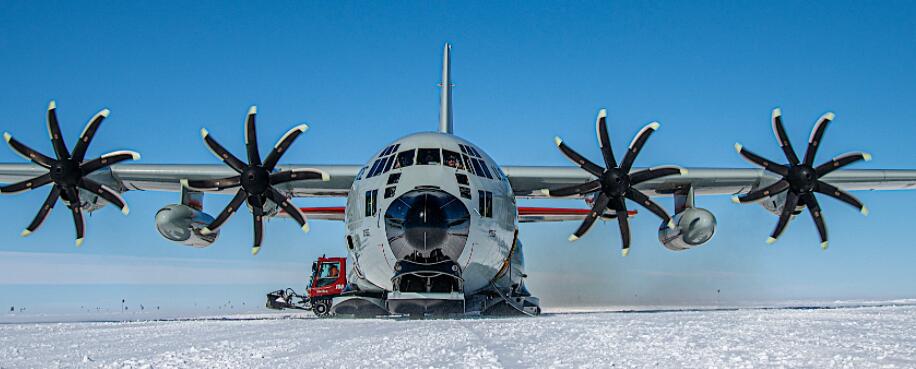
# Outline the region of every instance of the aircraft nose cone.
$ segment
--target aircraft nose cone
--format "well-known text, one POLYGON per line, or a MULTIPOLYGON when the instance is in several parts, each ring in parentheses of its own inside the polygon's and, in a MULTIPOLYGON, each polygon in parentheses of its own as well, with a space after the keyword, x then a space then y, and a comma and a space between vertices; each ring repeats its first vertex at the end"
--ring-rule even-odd
POLYGON ((455 261, 463 250, 467 239, 470 223, 470 214, 462 202, 450 194, 439 190, 415 190, 406 193, 395 200, 388 208, 385 214, 385 229, 392 250, 398 259, 403 259, 408 256, 417 253, 424 257, 429 257, 436 250, 455 261))

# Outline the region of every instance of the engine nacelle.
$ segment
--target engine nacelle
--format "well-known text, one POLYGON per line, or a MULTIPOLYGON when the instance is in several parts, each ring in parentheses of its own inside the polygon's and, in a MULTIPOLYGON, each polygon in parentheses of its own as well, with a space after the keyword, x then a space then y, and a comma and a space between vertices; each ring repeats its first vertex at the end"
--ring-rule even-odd
POLYGON ((664 223, 660 226, 658 235, 661 243, 670 250, 675 251, 680 251, 699 246, 707 242, 713 237, 717 223, 714 215, 706 209, 689 207, 685 209, 680 213, 672 217, 676 227, 672 229, 668 228, 664 223))
POLYGON ((158 211, 155 218, 157 230, 165 238, 171 241, 198 248, 206 247, 216 241, 219 231, 205 235, 201 234, 201 230, 213 222, 214 218, 210 215, 186 205, 178 204, 172 204, 164 207, 158 211))

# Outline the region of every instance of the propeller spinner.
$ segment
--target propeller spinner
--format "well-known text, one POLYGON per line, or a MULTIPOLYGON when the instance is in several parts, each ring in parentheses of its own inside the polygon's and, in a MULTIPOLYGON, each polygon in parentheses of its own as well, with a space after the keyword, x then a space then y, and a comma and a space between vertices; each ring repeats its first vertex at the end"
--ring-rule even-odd
POLYGON ((817 150, 828 124, 834 119, 835 115, 829 112, 823 115, 814 126, 804 158, 800 161, 791 144, 783 126, 780 108, 775 108, 772 113, 772 123, 775 135, 788 161, 786 165, 777 164, 749 151, 739 144, 735 144, 736 151, 748 161, 782 177, 779 181, 741 196, 734 196, 733 201, 737 203, 746 203, 759 200, 786 192, 786 198, 775 229, 767 240, 768 245, 774 243, 784 230, 798 206, 804 206, 808 208, 819 232, 822 248, 827 249, 828 239, 826 227, 820 207, 814 193, 821 193, 858 208, 863 215, 868 215, 868 210, 860 201, 850 194, 834 186, 820 180, 824 175, 860 160, 871 161, 871 155, 861 152, 854 152, 841 155, 815 167, 814 161, 817 150))
POLYGON ((109 203, 120 208, 123 214, 127 215, 129 211, 126 203, 117 192, 87 177, 92 173, 127 159, 138 160, 141 155, 132 151, 115 151, 89 161, 84 161, 86 151, 102 121, 109 116, 109 109, 103 109, 92 117, 82 133, 72 152, 68 150, 62 136, 57 117, 55 101, 50 101, 47 112, 47 124, 50 137, 55 154, 55 159, 47 156, 29 147, 15 139, 8 133, 4 133, 3 137, 12 150, 24 158, 48 170, 48 173, 20 182, 0 187, 0 193, 16 193, 35 189, 53 183, 50 193, 34 219, 20 235, 27 236, 38 229, 59 199, 63 197, 71 211, 76 230, 76 245, 80 246, 83 242, 85 229, 79 193, 80 189, 94 193, 109 203))
POLYGON ((233 188, 239 188, 235 196, 210 225, 203 229, 201 233, 208 234, 214 232, 226 222, 246 200, 252 211, 254 231, 253 256, 259 252, 263 236, 263 228, 264 206, 267 200, 272 201, 289 214, 301 227, 304 232, 308 232, 309 228, 304 214, 290 202, 288 197, 273 186, 293 181, 320 179, 326 181, 330 179, 328 173, 315 169, 303 169, 275 171, 278 161, 298 136, 307 130, 308 126, 304 124, 295 127, 282 136, 266 159, 262 161, 259 152, 255 127, 256 107, 252 105, 248 112, 245 124, 245 140, 248 163, 243 162, 227 150, 212 137, 205 128, 200 131, 206 145, 213 154, 239 174, 226 178, 207 180, 195 180, 183 181, 184 185, 192 189, 207 190, 219 190, 233 188))
POLYGON ((659 123, 653 122, 644 127, 635 137, 620 164, 616 160, 611 147, 606 121, 606 109, 601 109, 597 118, 596 129, 599 144, 606 167, 602 167, 590 161, 566 145, 559 137, 555 138, 555 143, 563 154, 582 169, 597 177, 597 179, 578 185, 552 190, 543 190, 550 196, 567 196, 597 193, 592 210, 576 231, 568 238, 572 242, 582 237, 592 226, 598 217, 608 209, 615 211, 622 239, 622 255, 628 255, 630 244, 630 234, 627 208, 625 200, 629 199, 644 207, 662 219, 671 228, 675 227, 671 219, 664 209, 642 192, 633 187, 638 184, 654 179, 677 174, 684 175, 687 171, 682 168, 674 166, 655 167, 631 172, 632 166, 637 156, 652 133, 659 128, 659 123))

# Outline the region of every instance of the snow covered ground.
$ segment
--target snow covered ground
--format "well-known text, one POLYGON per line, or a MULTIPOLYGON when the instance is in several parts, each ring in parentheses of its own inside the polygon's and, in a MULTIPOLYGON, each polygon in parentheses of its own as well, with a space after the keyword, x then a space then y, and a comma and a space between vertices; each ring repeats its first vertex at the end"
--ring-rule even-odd
POLYGON ((634 367, 689 368, 916 368, 916 305, 879 305, 824 309, 750 309, 703 311, 605 312, 555 313, 533 318, 440 320, 317 320, 308 315, 270 314, 176 321, 65 323, 0 323, 0 368, 303 368, 308 367, 347 368, 469 367, 476 368, 528 367, 587 368, 634 367))

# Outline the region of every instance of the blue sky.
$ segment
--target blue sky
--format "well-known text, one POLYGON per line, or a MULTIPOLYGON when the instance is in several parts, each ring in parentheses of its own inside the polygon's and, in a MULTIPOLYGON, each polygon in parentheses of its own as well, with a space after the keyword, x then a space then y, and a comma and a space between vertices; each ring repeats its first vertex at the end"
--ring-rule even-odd
MULTIPOLYGON (((592 127, 597 109, 608 108, 614 145, 620 153, 640 127, 655 119, 663 124, 637 162, 638 166, 677 164, 690 167, 749 167, 731 148, 736 141, 770 158, 782 157, 768 122, 771 108, 781 106, 789 133, 800 151, 816 118, 828 110, 838 115, 821 148, 820 160, 851 150, 869 151, 876 160, 856 168, 913 168, 916 70, 916 6, 906 2, 859 3, 855 2, 425 2, 244 3, 202 2, 0 2, 0 128, 39 149, 50 153, 43 118, 47 102, 56 98, 64 135, 73 143, 91 114, 106 106, 113 111, 91 146, 89 156, 127 148, 143 153, 143 163, 215 163, 197 133, 204 126, 233 152, 243 153, 242 120, 249 104, 258 104, 260 146, 267 148, 290 127, 305 122, 312 126, 284 158, 284 163, 363 163, 386 143, 411 132, 437 129, 438 76, 442 43, 453 42, 455 133, 478 144, 502 164, 568 165, 551 143, 556 134, 589 157, 600 158, 592 127)), ((633 220, 634 248, 628 259, 620 257, 616 223, 601 224, 573 246, 565 241, 574 223, 520 226, 526 246, 531 288, 550 304, 627 304, 802 299, 894 298, 916 296, 913 240, 904 234, 910 225, 915 192, 856 193, 872 209, 869 218, 829 198, 822 201, 831 236, 831 250, 822 252, 809 215, 798 216, 775 246, 763 243, 777 219, 758 206, 736 206, 725 196, 700 198, 699 205, 715 212, 720 225, 714 240, 699 249, 677 253, 667 251, 656 240, 657 219, 644 213, 633 220)), ((0 306, 35 302, 33 291, 90 291, 69 296, 58 304, 119 302, 124 293, 156 304, 200 287, 259 303, 265 288, 301 285, 308 264, 319 254, 343 255, 343 224, 313 220, 311 233, 305 236, 288 219, 269 222, 264 247, 258 257, 250 257, 250 218, 246 215, 233 217, 214 246, 200 250, 169 243, 157 234, 152 217, 161 206, 178 201, 172 193, 126 193, 132 212, 128 218, 108 207, 87 218, 87 242, 75 249, 70 216, 58 206, 40 231, 24 240, 17 235, 31 219, 48 191, 0 197, 0 306), (168 285, 174 288, 131 289, 124 285, 168 285)), ((230 198, 212 195, 205 202, 215 214, 230 198)), ((583 206, 577 201, 525 201, 528 205, 583 206)), ((299 200, 300 206, 343 204, 343 200, 299 200)), ((22 162, 18 155, 0 149, 0 162, 22 162)))

